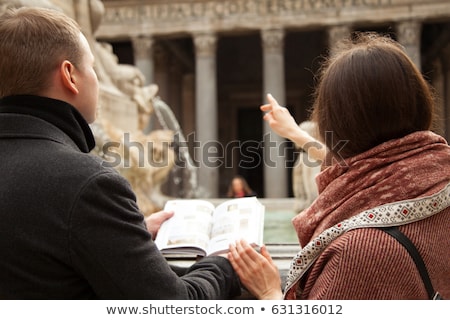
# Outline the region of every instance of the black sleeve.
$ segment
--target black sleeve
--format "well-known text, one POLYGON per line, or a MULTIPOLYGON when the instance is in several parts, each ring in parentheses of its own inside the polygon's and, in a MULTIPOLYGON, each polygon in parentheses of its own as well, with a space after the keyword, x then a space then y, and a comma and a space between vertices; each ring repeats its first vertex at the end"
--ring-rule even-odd
POLYGON ((171 268, 154 243, 144 224, 144 218, 136 206, 135 196, 126 180, 118 174, 108 172, 99 174, 89 180, 79 193, 77 201, 71 211, 70 238, 71 261, 77 270, 89 283, 100 299, 228 299, 240 294, 240 287, 238 279, 227 259, 220 257, 202 259, 191 267, 180 277, 171 268))

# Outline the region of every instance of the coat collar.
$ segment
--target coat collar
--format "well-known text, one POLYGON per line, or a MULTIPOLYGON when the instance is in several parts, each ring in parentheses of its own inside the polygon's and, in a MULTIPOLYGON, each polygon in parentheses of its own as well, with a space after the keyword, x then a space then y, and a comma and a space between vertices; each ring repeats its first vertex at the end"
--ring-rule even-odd
MULTIPOLYGON (((71 105, 63 101, 44 97, 29 95, 18 95, 16 96, 10 96, 0 99, 0 114, 18 114, 30 116, 40 119, 55 126, 66 134, 82 152, 87 153, 91 151, 95 146, 95 140, 91 130, 88 124, 79 112, 71 105)), ((32 128, 20 127, 15 123, 15 132, 27 133, 31 133, 32 128)), ((4 127, 1 131, 4 132, 4 127)))

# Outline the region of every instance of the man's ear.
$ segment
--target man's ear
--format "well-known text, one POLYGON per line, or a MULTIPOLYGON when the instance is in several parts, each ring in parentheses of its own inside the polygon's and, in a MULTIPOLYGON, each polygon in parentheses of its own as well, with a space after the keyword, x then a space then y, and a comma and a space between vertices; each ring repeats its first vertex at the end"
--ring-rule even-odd
POLYGON ((78 94, 79 92, 77 85, 75 71, 75 67, 70 61, 66 60, 65 60, 61 63, 60 68, 60 74, 62 83, 64 87, 65 87, 74 94, 78 94))

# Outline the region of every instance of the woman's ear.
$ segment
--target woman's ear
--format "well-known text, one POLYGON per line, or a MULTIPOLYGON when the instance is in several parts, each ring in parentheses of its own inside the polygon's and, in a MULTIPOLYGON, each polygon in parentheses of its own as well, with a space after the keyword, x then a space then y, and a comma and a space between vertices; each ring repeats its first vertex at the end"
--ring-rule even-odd
POLYGON ((75 66, 70 62, 71 61, 65 60, 61 63, 60 70, 60 75, 63 86, 73 93, 78 95, 79 91, 77 87, 75 71, 76 72, 75 66))

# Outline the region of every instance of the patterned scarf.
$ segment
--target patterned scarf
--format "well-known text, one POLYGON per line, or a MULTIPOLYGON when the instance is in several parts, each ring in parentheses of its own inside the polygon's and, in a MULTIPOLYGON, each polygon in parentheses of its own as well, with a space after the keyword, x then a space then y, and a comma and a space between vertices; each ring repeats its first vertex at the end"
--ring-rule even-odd
MULTIPOLYGON (((296 230, 300 243, 304 248, 293 261, 288 279, 288 289, 293 287, 305 270, 301 271, 298 266, 306 263, 305 256, 300 254, 317 252, 317 244, 320 252, 327 244, 342 233, 332 228, 342 229, 343 222, 354 221, 349 219, 357 215, 356 220, 361 218, 366 219, 370 209, 385 205, 412 199, 426 197, 443 190, 450 181, 450 148, 444 138, 428 131, 422 131, 413 133, 400 139, 391 140, 352 158, 346 159, 345 164, 336 164, 322 171, 316 179, 319 191, 319 196, 311 206, 300 213, 293 220, 293 224, 296 230), (322 232, 334 235, 324 240, 322 232)), ((308 267, 314 262, 310 259, 308 267)), ((403 220, 407 223, 415 220, 403 220)))

